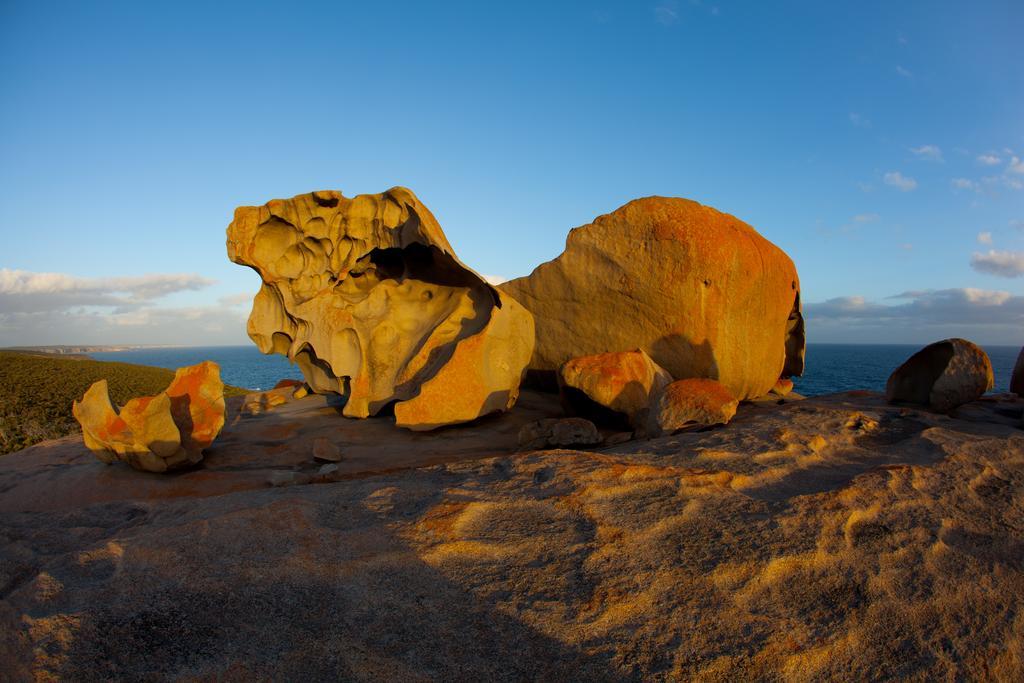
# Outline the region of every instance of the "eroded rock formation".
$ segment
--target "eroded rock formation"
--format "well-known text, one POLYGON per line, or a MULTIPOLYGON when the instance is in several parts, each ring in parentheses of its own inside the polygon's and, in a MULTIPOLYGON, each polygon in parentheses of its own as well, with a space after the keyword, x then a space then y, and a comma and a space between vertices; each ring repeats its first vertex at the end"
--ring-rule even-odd
POLYGON ((741 220, 686 199, 653 197, 636 200, 569 233, 563 254, 538 268, 529 276, 499 285, 534 314, 537 330, 537 346, 529 368, 549 374, 570 358, 621 349, 641 348, 676 379, 699 377, 717 379, 739 399, 766 395, 780 376, 800 375, 803 369, 804 330, 800 307, 800 286, 795 266, 786 254, 741 220))
POLYGON ((482 415, 511 408, 516 399, 521 376, 533 350, 534 331, 531 315, 509 295, 500 293, 458 260, 433 215, 407 188, 394 188, 384 193, 346 198, 336 191, 314 192, 256 207, 240 207, 228 229, 227 249, 230 260, 257 270, 263 281, 248 322, 248 334, 263 353, 281 353, 299 365, 308 385, 316 392, 344 396, 344 415, 365 418, 393 404, 397 425, 419 430, 468 421, 482 415))
POLYGON ((970 341, 958 338, 952 338, 928 345, 913 355, 893 372, 886 384, 886 398, 891 402, 904 402, 925 405, 939 412, 946 412, 958 406, 975 400, 994 387, 993 369, 986 353, 979 347, 970 341))
POLYGON ((1010 384, 1010 391, 1015 393, 1020 396, 1024 396, 1024 347, 1019 353, 1012 372, 1010 384))
POLYGON ((97 381, 86 392, 82 400, 73 402, 72 413, 82 428, 85 445, 104 462, 124 461, 136 469, 153 472, 163 472, 189 466, 202 460, 202 451, 212 443, 224 425, 225 404, 219 366, 210 360, 199 364, 177 369, 174 379, 165 391, 157 395, 131 399, 117 412, 111 404, 106 380, 97 381))

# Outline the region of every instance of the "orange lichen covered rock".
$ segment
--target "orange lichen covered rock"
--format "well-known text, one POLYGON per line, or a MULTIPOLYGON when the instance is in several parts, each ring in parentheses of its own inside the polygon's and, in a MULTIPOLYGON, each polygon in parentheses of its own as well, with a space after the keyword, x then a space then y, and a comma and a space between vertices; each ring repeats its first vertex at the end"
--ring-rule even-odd
POLYGON ((904 402, 925 405, 938 412, 947 412, 961 405, 975 400, 994 387, 994 376, 989 356, 979 347, 966 339, 952 338, 928 345, 913 355, 893 372, 886 384, 886 398, 891 402, 904 402))
POLYGON ((605 353, 571 359, 562 365, 558 374, 558 383, 565 403, 570 410, 583 414, 590 414, 588 403, 592 402, 604 408, 626 416, 631 424, 636 428, 638 418, 649 406, 653 397, 659 394, 672 381, 672 377, 643 351, 637 350, 605 353))
POLYGON ((770 393, 777 396, 784 397, 788 395, 793 391, 794 387, 793 381, 787 378, 780 378, 773 387, 770 393))
POLYGON ((699 377, 717 379, 739 399, 761 396, 769 392, 780 376, 800 375, 803 369, 804 330, 800 307, 800 286, 795 266, 786 254, 739 219, 687 199, 652 197, 636 200, 569 233, 563 254, 535 269, 531 275, 498 285, 533 313, 537 332, 536 349, 530 364, 531 370, 552 373, 571 358, 619 349, 640 348, 676 379, 699 377))
POLYGON ((458 260, 433 215, 408 189, 398 187, 380 194, 346 198, 337 191, 314 192, 256 207, 240 207, 226 233, 229 259, 257 270, 263 281, 248 322, 248 333, 263 353, 282 353, 299 366, 309 387, 316 392, 345 397, 343 412, 348 417, 368 417, 393 404, 398 424, 411 429, 427 429, 468 421, 485 414, 510 408, 518 396, 520 380, 533 351, 534 329, 531 315, 510 296, 500 293, 458 260))
POLYGON ((728 423, 736 413, 739 401, 726 387, 717 381, 697 378, 675 381, 667 386, 655 403, 650 415, 649 431, 653 434, 673 431, 691 425, 715 425, 728 423))
POLYGON ((225 403, 218 365, 210 360, 199 364, 177 369, 174 379, 165 391, 157 395, 131 399, 117 412, 111 404, 106 380, 97 381, 86 392, 82 400, 73 402, 72 413, 82 428, 85 445, 107 464, 121 459, 136 469, 153 472, 162 472, 189 466, 202 461, 202 451, 212 443, 224 425, 225 403))

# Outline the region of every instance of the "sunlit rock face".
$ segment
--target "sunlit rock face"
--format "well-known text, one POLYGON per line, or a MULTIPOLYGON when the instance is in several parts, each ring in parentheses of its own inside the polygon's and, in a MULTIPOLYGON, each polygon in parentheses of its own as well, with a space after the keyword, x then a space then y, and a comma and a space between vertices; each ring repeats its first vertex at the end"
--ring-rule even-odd
POLYGON ((979 399, 985 392, 994 388, 994 375, 989 357, 979 346, 965 339, 952 338, 930 344, 914 354, 891 374, 886 384, 886 396, 889 401, 920 404, 940 412, 947 412, 961 405, 979 399))
POLYGON ((72 413, 82 428, 85 445, 104 462, 124 461, 136 469, 152 472, 163 472, 190 466, 201 461, 204 449, 210 446, 221 430, 225 421, 225 404, 219 366, 210 360, 199 364, 177 369, 174 379, 165 391, 157 395, 133 398, 117 411, 111 404, 106 380, 97 381, 86 392, 82 400, 73 402, 72 413))
POLYGON ((397 424, 413 429, 428 429, 471 420, 481 415, 510 408, 516 400, 521 377, 533 350, 534 329, 531 315, 510 296, 500 293, 458 260, 434 217, 410 190, 398 187, 380 194, 346 198, 336 191, 314 192, 256 207, 240 207, 226 233, 229 259, 257 270, 263 281, 248 322, 248 334, 263 353, 281 353, 298 365, 310 387, 317 392, 344 396, 344 415, 367 418, 393 403, 397 424))
POLYGON ((537 267, 531 275, 498 286, 532 312, 537 326, 537 347, 529 367, 542 375, 552 373, 570 358, 639 347, 676 379, 703 378, 719 380, 738 400, 767 394, 780 376, 801 375, 804 362, 804 327, 800 306, 800 284, 795 265, 785 253, 741 220, 696 202, 680 198, 650 197, 633 201, 570 232, 562 255, 537 267))

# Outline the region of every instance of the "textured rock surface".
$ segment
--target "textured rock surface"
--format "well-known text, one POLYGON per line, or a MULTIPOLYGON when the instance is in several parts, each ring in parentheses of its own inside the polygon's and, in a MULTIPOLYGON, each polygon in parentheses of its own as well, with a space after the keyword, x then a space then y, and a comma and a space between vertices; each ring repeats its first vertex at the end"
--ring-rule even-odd
POLYGON ((558 384, 567 407, 580 414, 589 416, 591 401, 599 406, 626 416, 633 427, 640 426, 638 421, 646 412, 653 398, 672 382, 672 377, 641 350, 604 353, 571 359, 562 365, 558 373, 558 384))
POLYGON ((727 424, 736 413, 739 401, 718 381, 706 379, 687 379, 673 382, 658 396, 650 414, 649 432, 653 434, 673 431, 691 425, 702 425, 706 426, 727 424))
POLYGON ((531 275, 499 285, 534 314, 538 340, 530 368, 539 371, 555 371, 570 358, 640 347, 676 379, 703 377, 719 380, 740 399, 766 395, 780 376, 799 375, 803 370, 804 336, 796 268, 785 253, 737 218, 691 201, 677 198, 650 197, 634 201, 569 233, 565 250, 557 259, 539 266, 531 275))
POLYGON ((295 444, 339 424, 355 458, 378 456, 377 467, 392 465, 418 443, 442 438, 452 450, 460 444, 449 432, 487 437, 483 426, 504 425, 533 400, 528 392, 507 415, 425 436, 393 429, 387 420, 344 421, 289 412, 325 402, 315 395, 227 427, 202 464, 222 482, 216 491, 196 480, 203 470, 160 478, 104 467, 70 438, 0 457, 0 657, 7 680, 849 680, 1024 680, 1024 432, 1015 426, 1024 401, 986 399, 964 406, 955 418, 885 403, 883 396, 861 392, 783 404, 744 405, 727 428, 632 442, 600 451, 547 451, 464 461, 353 478, 273 488, 249 479, 265 457, 282 467, 295 444))
POLYGON ((888 400, 926 405, 937 411, 945 412, 965 403, 975 400, 994 387, 993 370, 988 356, 980 347, 965 339, 953 338, 930 344, 916 353, 892 373, 887 382, 886 393, 888 400))
POLYGON ((1015 363, 1012 373, 1010 385, 1010 391, 1016 393, 1021 396, 1024 396, 1024 348, 1022 348, 1015 363))
POLYGON ((210 360, 199 364, 177 369, 174 379, 165 391, 157 395, 130 399, 118 412, 111 404, 106 380, 98 381, 90 387, 81 400, 73 402, 72 413, 82 427, 84 443, 99 459, 108 464, 118 460, 124 461, 136 469, 152 472, 163 472, 189 466, 202 460, 203 452, 217 437, 225 422, 225 400, 218 365, 210 360))
POLYGON ((508 295, 501 294, 458 260, 434 217, 409 189, 395 188, 384 193, 346 198, 336 191, 322 191, 270 202, 260 207, 240 207, 226 233, 229 259, 257 270, 263 281, 248 322, 248 333, 263 353, 281 353, 298 364, 308 384, 315 392, 337 394, 345 398, 344 415, 365 418, 394 403, 399 426, 422 430, 467 421, 489 413, 508 409, 516 400, 521 376, 533 350, 533 323, 530 314, 508 295))
POLYGON ((577 417, 567 418, 548 418, 526 424, 521 429, 518 436, 518 440, 521 450, 532 450, 548 448, 561 448, 573 446, 593 446, 602 442, 602 437, 594 424, 588 420, 577 417))

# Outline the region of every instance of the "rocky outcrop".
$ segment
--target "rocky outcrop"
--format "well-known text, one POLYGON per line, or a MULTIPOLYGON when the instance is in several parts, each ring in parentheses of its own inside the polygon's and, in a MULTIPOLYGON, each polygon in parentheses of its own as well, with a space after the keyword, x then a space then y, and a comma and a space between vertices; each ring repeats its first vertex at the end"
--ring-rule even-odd
POLYGON ((534 314, 538 343, 529 367, 539 373, 553 373, 570 358, 639 347, 676 379, 700 377, 718 380, 740 399, 767 394, 780 376, 800 375, 803 369, 804 335, 797 270, 787 255, 741 220, 686 199, 653 197, 636 200, 569 233, 563 254, 538 268, 529 276, 498 285, 534 314))
POLYGON ((1022 348, 1015 363, 1012 373, 1009 390, 1021 396, 1024 396, 1024 348, 1022 348))
POLYGON ((994 387, 993 369, 986 353, 979 347, 968 340, 953 338, 928 345, 913 355, 892 373, 886 384, 886 397, 891 402, 903 402, 925 405, 938 412, 946 412, 978 398, 994 387))
POLYGON ((952 417, 887 404, 881 395, 863 391, 795 402, 748 404, 726 430, 694 431, 602 449, 514 453, 519 414, 541 396, 525 390, 514 411, 424 436, 376 420, 339 420, 320 395, 289 402, 272 413, 229 421, 200 468, 171 477, 141 477, 127 468, 103 467, 76 438, 47 442, 0 459, 0 680, 395 681, 701 681, 1024 680, 1024 438, 1015 418, 1024 402, 995 396, 963 407, 952 417), (320 436, 342 443, 346 455, 333 476, 321 475, 309 443, 320 436))
POLYGON ((643 351, 638 350, 605 353, 571 359, 562 365, 558 373, 558 382, 561 394, 568 409, 572 412, 601 420, 602 409, 619 414, 626 418, 632 427, 638 427, 652 400, 672 381, 672 377, 643 351))
POLYGON ((220 378, 219 366, 211 361, 177 369, 174 379, 165 391, 157 395, 131 399, 117 412, 111 404, 106 379, 95 382, 80 400, 73 403, 72 412, 82 428, 84 443, 99 459, 108 464, 118 460, 124 461, 136 469, 152 472, 163 472, 190 466, 202 461, 203 450, 212 444, 225 423, 224 386, 220 378))
POLYGON ((248 334, 263 353, 280 353, 296 363, 313 391, 343 396, 346 417, 368 417, 393 404, 397 425, 419 430, 468 421, 485 414, 510 408, 517 398, 522 373, 533 351, 533 318, 509 295, 500 293, 458 260, 433 215, 408 189, 398 187, 377 195, 360 195, 350 199, 335 191, 314 192, 256 207, 239 207, 226 233, 229 259, 257 270, 263 281, 248 322, 248 334))
POLYGON ((675 381, 668 385, 658 398, 652 408, 649 419, 648 434, 656 435, 694 425, 710 426, 728 423, 736 413, 739 401, 725 386, 714 380, 698 378, 675 381))

